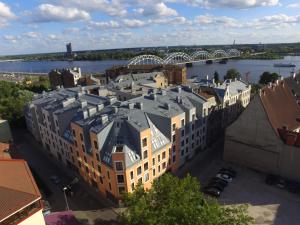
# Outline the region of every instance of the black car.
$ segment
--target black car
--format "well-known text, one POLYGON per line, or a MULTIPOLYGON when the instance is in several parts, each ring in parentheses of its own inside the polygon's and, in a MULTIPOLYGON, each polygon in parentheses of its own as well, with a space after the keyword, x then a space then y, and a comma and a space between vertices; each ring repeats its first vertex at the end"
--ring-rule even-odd
POLYGON ((209 182, 208 185, 217 185, 223 188, 223 189, 228 185, 224 183, 224 182, 216 180, 213 180, 209 182))
POLYGON ((228 168, 221 168, 219 171, 219 173, 226 174, 232 177, 232 178, 236 177, 236 171, 232 170, 234 169, 228 168))
POLYGON ((214 197, 220 197, 221 192, 217 189, 213 187, 208 187, 203 190, 204 193, 214 197))
POLYGON ((225 188, 228 184, 228 182, 219 178, 215 177, 214 177, 209 181, 212 182, 217 182, 223 185, 224 185, 225 188))
POLYGON ((224 191, 224 186, 222 184, 215 182, 211 182, 213 183, 209 183, 206 187, 207 188, 215 188, 220 191, 222 191, 220 192, 224 191))

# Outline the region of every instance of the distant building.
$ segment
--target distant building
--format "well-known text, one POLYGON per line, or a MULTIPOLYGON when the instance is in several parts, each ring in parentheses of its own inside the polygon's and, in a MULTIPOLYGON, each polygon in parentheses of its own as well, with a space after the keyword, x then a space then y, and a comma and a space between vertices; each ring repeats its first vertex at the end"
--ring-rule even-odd
POLYGON ((289 179, 300 181, 300 166, 299 162, 300 156, 300 121, 299 117, 300 113, 299 101, 299 97, 296 93, 300 93, 299 79, 300 75, 291 77, 284 80, 277 80, 274 84, 270 84, 264 87, 252 100, 246 109, 234 123, 226 129, 224 152, 224 158, 226 161, 233 162, 259 170, 268 173, 276 174, 289 179))
POLYGON ((150 73, 153 72, 163 72, 168 80, 169 85, 170 84, 177 85, 184 84, 186 83, 187 71, 185 66, 173 65, 133 65, 129 66, 117 66, 107 69, 105 73, 108 81, 111 80, 115 80, 119 75, 132 74, 150 73))
POLYGON ((208 119, 207 142, 210 144, 214 142, 223 132, 225 128, 238 118, 238 117, 247 106, 250 102, 251 90, 251 85, 250 85, 243 81, 238 79, 229 80, 225 80, 222 84, 218 84, 213 81, 215 80, 211 80, 207 79, 189 81, 188 84, 193 88, 195 92, 204 97, 210 104, 210 110, 208 119))
POLYGON ((72 54, 72 44, 71 43, 67 43, 66 45, 67 55, 71 56, 72 54))
POLYGON ((49 76, 50 84, 52 89, 56 89, 58 87, 63 87, 68 88, 77 86, 79 79, 82 78, 81 69, 79 68, 73 67, 75 68, 70 68, 59 70, 57 69, 50 71, 51 72, 47 75, 49 76))
POLYGON ((44 218, 42 212, 43 207, 41 201, 41 195, 35 182, 33 177, 27 164, 24 160, 0 159, 0 207, 0 225, 10 225, 14 224, 25 225, 45 225, 44 218))

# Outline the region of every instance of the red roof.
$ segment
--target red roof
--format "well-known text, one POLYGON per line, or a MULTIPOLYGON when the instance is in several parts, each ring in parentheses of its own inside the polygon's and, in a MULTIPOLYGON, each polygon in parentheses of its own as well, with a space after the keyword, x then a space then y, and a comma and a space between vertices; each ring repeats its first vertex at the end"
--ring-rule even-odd
POLYGON ((300 147, 300 133, 289 131, 285 129, 279 129, 278 132, 279 130, 280 137, 284 140, 285 144, 289 145, 296 146, 300 147))
POLYGON ((277 135, 279 135, 278 130, 284 127, 288 130, 292 131, 300 127, 300 121, 299 123, 300 113, 300 108, 295 97, 290 90, 286 84, 284 80, 271 85, 266 86, 262 88, 260 96, 262 103, 267 115, 270 122, 277 135))
POLYGON ((41 195, 36 184, 28 166, 25 160, 14 160, 10 159, 6 160, 2 159, 0 161, 0 221, 1 221, 18 211, 22 208, 40 199, 41 195))

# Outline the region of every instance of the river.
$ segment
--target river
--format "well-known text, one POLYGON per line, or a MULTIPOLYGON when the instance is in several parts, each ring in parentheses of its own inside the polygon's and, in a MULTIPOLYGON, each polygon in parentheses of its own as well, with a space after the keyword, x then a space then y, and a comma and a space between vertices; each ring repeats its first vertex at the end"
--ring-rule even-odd
MULTIPOLYGON (((289 75, 293 68, 280 68, 272 66, 275 63, 292 63, 296 65, 295 71, 298 71, 300 68, 300 56, 287 56, 280 60, 236 60, 230 59, 227 64, 220 64, 216 62, 210 65, 206 65, 205 63, 201 62, 193 64, 193 67, 188 68, 188 77, 197 76, 203 78, 207 75, 211 77, 216 70, 220 74, 220 79, 225 75, 227 70, 233 68, 237 69, 241 73, 243 78, 245 79, 245 74, 248 73, 248 80, 254 83, 258 81, 261 74, 265 71, 275 72, 285 77, 289 75)), ((0 62, 0 71, 17 72, 34 72, 47 73, 51 70, 56 68, 58 69, 70 67, 80 67, 83 73, 85 72, 89 73, 96 72, 104 72, 108 68, 115 65, 123 65, 128 62, 125 60, 104 60, 102 61, 74 61, 70 62, 66 61, 4 61, 0 62)))

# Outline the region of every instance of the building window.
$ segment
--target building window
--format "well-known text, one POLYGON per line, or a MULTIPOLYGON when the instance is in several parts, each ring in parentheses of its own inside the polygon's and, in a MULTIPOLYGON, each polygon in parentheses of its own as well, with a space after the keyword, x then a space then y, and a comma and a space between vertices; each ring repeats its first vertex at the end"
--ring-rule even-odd
POLYGON ((158 169, 159 174, 161 169, 160 165, 159 164, 158 169))
POLYGON ((110 179, 110 175, 109 171, 107 171, 107 175, 108 179, 110 179))
POLYGON ((77 150, 76 153, 77 157, 79 157, 79 152, 77 150))
POLYGON ((83 144, 82 147, 82 151, 85 152, 85 148, 83 144))
POLYGON ((116 171, 123 171, 123 163, 121 162, 115 162, 115 165, 116 171))
POLYGON ((176 130, 176 126, 175 122, 172 126, 172 130, 175 131, 176 130))
POLYGON ((98 149, 98 145, 97 141, 94 141, 94 145, 95 149, 98 149))
POLYGON ((134 183, 131 183, 131 187, 132 191, 134 191, 134 187, 135 187, 134 183))
POLYGON ((117 179, 118 183, 124 183, 124 176, 122 175, 117 175, 117 179))
POLYGON ((192 140, 194 140, 194 133, 192 136, 192 140))
POLYGON ((144 178, 144 180, 146 183, 149 179, 149 173, 145 173, 144 178))
POLYGON ((101 167, 102 166, 98 165, 98 170, 100 174, 101 172, 101 167))
POLYGON ((87 166, 85 167, 86 173, 89 173, 89 170, 87 166))
POLYGON ((121 186, 122 187, 118 187, 119 193, 120 195, 124 193, 125 191, 125 187, 121 186))
POLYGON ((173 146, 173 153, 176 153, 176 146, 173 146))
POLYGON ((158 162, 160 162, 160 155, 158 155, 158 162))
POLYGON ((181 141, 181 145, 183 148, 184 144, 184 141, 185 140, 181 141))
POLYGON ((82 142, 83 140, 83 135, 84 134, 80 133, 80 138, 82 142))
POLYGON ((153 158, 152 161, 152 165, 155 165, 155 158, 153 158))
POLYGON ((137 175, 140 175, 142 171, 141 168, 141 167, 140 165, 137 169, 137 175))
POLYGON ((142 183, 142 177, 138 179, 138 183, 142 183))
POLYGON ((195 127, 193 123, 192 125, 192 130, 194 130, 194 126, 195 127))
POLYGON ((181 126, 184 127, 184 119, 182 119, 181 122, 181 126))
POLYGON ((103 180, 101 176, 99 176, 100 183, 103 184, 103 180))
POLYGON ((176 160, 176 158, 174 154, 173 159, 173 164, 176 160))
POLYGON ((185 155, 184 154, 184 150, 181 150, 181 156, 185 155))
POLYGON ((70 152, 73 153, 73 149, 70 145, 70 152))
POLYGON ((186 144, 188 144, 188 137, 186 140, 186 144))
POLYGON ((100 158, 98 153, 96 153, 96 157, 97 161, 100 161, 100 158))
POLYGON ((185 131, 183 130, 181 130, 181 136, 183 137, 185 135, 185 131))
POLYGON ((166 154, 165 150, 162 154, 162 159, 165 159, 166 158, 166 154))
POLYGON ((144 165, 144 171, 148 170, 148 163, 147 161, 144 165))
POLYGON ((113 189, 111 187, 111 183, 109 183, 109 190, 113 189))
POLYGON ((134 178, 134 172, 132 171, 131 170, 130 175, 131 180, 135 179, 134 178))
POLYGON ((78 146, 77 141, 75 139, 74 143, 76 147, 78 146))
POLYGON ((85 155, 84 158, 84 160, 87 164, 87 159, 85 155))
POLYGON ((76 134, 74 129, 72 129, 73 136, 74 136, 75 138, 76 134))
POLYGON ((146 149, 143 153, 143 157, 145 160, 148 156, 148 153, 146 149))
POLYGON ((142 146, 145 147, 147 146, 147 138, 143 138, 142 142, 142 146))
POLYGON ((163 169, 167 168, 166 167, 166 163, 165 161, 162 165, 163 169))
POLYGON ((173 142, 177 141, 176 140, 176 135, 174 134, 172 138, 173 142))
POLYGON ((186 152, 187 154, 189 150, 187 146, 186 148, 186 152))
POLYGON ((155 169, 153 169, 152 171, 153 173, 154 178, 155 176, 155 169))

